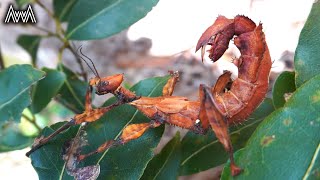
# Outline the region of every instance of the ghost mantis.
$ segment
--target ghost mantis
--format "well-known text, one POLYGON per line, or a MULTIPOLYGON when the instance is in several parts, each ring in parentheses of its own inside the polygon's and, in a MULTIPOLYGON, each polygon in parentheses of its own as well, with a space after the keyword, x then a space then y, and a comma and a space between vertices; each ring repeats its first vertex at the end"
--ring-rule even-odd
POLYGON ((199 100, 195 101, 191 101, 184 97, 173 95, 175 85, 179 79, 178 72, 170 72, 171 77, 163 89, 163 95, 159 97, 144 97, 137 96, 129 90, 121 86, 123 79, 123 75, 119 74, 101 78, 93 65, 92 71, 95 72, 95 77, 90 80, 88 90, 86 95, 85 112, 75 115, 73 119, 68 123, 61 127, 61 131, 54 133, 46 138, 42 137, 36 142, 31 150, 27 155, 40 147, 58 133, 75 124, 88 123, 98 120, 102 115, 113 108, 122 104, 126 103, 136 108, 148 117, 151 121, 147 123, 131 124, 124 129, 119 139, 106 141, 94 151, 84 154, 77 155, 77 160, 81 161, 94 154, 103 152, 113 146, 124 144, 140 137, 150 128, 155 128, 165 123, 187 129, 199 134, 204 134, 211 127, 217 138, 229 154, 231 171, 233 176, 237 175, 243 170, 234 163, 232 144, 228 132, 228 127, 244 121, 259 105, 264 99, 268 89, 269 75, 271 67, 271 60, 269 52, 262 29, 262 24, 256 25, 253 21, 244 16, 238 15, 233 19, 229 19, 223 16, 219 16, 215 22, 201 35, 195 50, 201 49, 201 56, 203 60, 207 44, 212 47, 208 50, 209 58, 214 62, 218 60, 228 48, 229 42, 235 35, 234 43, 240 51, 241 56, 232 62, 238 67, 238 77, 234 79, 231 78, 231 72, 227 71, 220 76, 213 87, 209 87, 203 84, 199 88, 199 100), (102 95, 110 93, 117 97, 118 101, 110 106, 94 109, 91 105, 91 94, 93 87, 98 95, 102 95))

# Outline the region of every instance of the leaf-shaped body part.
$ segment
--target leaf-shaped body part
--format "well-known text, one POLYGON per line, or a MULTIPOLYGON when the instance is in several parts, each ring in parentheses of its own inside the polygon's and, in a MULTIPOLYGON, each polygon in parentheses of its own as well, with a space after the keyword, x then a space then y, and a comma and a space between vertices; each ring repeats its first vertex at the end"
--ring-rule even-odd
POLYGON ((148 117, 153 120, 164 121, 170 124, 184 128, 192 130, 198 133, 203 133, 202 130, 197 127, 197 121, 199 113, 200 107, 200 103, 196 101, 188 101, 188 99, 184 97, 174 96, 165 96, 153 98, 143 97, 130 103, 130 104, 134 106, 148 117))

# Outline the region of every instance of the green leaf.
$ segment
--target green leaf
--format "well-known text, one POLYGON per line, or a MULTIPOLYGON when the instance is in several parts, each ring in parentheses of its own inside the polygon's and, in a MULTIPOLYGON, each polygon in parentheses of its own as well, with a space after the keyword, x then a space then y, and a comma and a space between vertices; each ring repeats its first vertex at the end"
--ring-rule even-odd
POLYGON ((19 122, 21 115, 22 111, 31 103, 30 98, 30 86, 40 80, 44 77, 45 73, 34 68, 30 65, 14 65, 0 72, 0 87, 1 91, 0 96, 0 127, 4 123, 10 121, 19 122))
POLYGON ((286 72, 282 72, 276 80, 274 85, 272 95, 273 93, 273 103, 276 109, 277 108, 283 107, 286 101, 285 97, 288 96, 288 98, 290 97, 290 93, 294 92, 296 88, 295 87, 295 74, 296 73, 292 72, 284 71, 286 72))
POLYGON ((46 73, 46 77, 37 83, 33 90, 32 97, 32 103, 30 107, 31 110, 34 114, 39 112, 44 108, 47 106, 47 105, 51 100, 58 92, 62 86, 66 78, 65 74, 59 71, 53 69, 43 68, 42 70, 46 73))
POLYGON ((68 21, 70 13, 73 7, 78 0, 54 0, 53 2, 54 12, 56 17, 62 22, 68 21))
POLYGON ((302 86, 302 84, 320 73, 319 69, 320 65, 320 34, 319 36, 320 28, 320 23, 319 19, 320 13, 320 1, 315 1, 312 7, 311 11, 307 20, 302 30, 299 38, 299 42, 295 52, 294 62, 296 71, 296 87, 302 86))
POLYGON ((117 33, 125 29, 142 18, 157 4, 158 0, 113 0, 107 1, 101 0, 91 1, 83 0, 79 0, 71 11, 68 28, 67 29, 67 38, 77 40, 84 40, 104 38, 108 37, 117 33))
MULTIPOLYGON (((163 126, 158 128, 149 130, 140 138, 127 143, 125 145, 112 148, 102 153, 94 155, 86 159, 81 165, 86 166, 98 164, 100 165, 100 172, 99 179, 138 179, 142 176, 143 172, 146 167, 148 162, 153 158, 153 150, 159 142, 163 132, 163 126)), ((111 139, 117 139, 121 135, 122 131, 127 125, 135 123, 149 122, 150 120, 134 108, 128 105, 123 105, 113 109, 107 113, 99 120, 88 125, 87 129, 86 129, 89 146, 84 147, 82 153, 87 153, 93 151, 103 143, 111 139)), ((43 147, 32 154, 31 155, 32 163, 38 174, 41 179, 73 179, 67 174, 61 155, 63 141, 75 136, 76 131, 70 133, 68 136, 60 135, 43 147)), ((142 81, 132 87, 131 90, 136 92, 137 95, 148 96, 160 96, 162 93, 162 89, 169 77, 160 77, 150 78, 142 81)), ((112 104, 116 98, 112 98, 106 102, 105 105, 112 104)), ((66 133, 69 133, 69 129, 66 133)), ((49 133, 45 133, 47 136, 49 133)))
MULTIPOLYGON (((225 163, 228 159, 228 154, 224 149, 221 144, 216 138, 214 133, 210 129, 208 134, 204 136, 199 135, 189 132, 183 139, 181 144, 183 150, 182 155, 180 167, 180 175, 188 175, 200 172, 225 163)), ((263 102, 248 119, 243 125, 236 127, 232 127, 229 131, 231 135, 232 144, 235 150, 242 148, 250 137, 253 132, 262 120, 274 110, 273 104, 271 99, 265 99, 263 102)))
POLYGON ((149 163, 141 179, 145 180, 148 179, 159 179, 159 180, 163 179, 170 180, 170 179, 175 180, 177 179, 179 166, 180 165, 181 151, 180 134, 178 131, 175 136, 171 139, 161 151, 161 152, 152 159, 149 163))
MULTIPOLYGON (((234 179, 270 179, 271 176, 274 179, 313 179, 312 176, 319 180, 320 143, 319 145, 320 135, 320 76, 316 76, 298 88, 287 102, 284 107, 277 110, 268 116, 259 126, 249 140, 245 148, 239 152, 235 159, 238 165, 245 171, 234 179)), ((231 179, 229 168, 225 168, 223 175, 224 179, 231 179)))
POLYGON ((17 40, 17 43, 29 53, 32 59, 32 63, 34 66, 36 62, 36 58, 39 45, 41 40, 41 36, 33 35, 20 35, 17 40))
POLYGON ((0 133, 0 152, 4 152, 16 150, 25 148, 29 146, 29 145, 33 143, 33 137, 29 137, 25 136, 21 133, 21 131, 18 126, 19 124, 12 121, 10 121, 1 126, 0 133))
POLYGON ((30 65, 13 65, 4 70, 0 72, 0 87, 1 91, 0 96, 0 138, 0 151, 5 151, 17 149, 20 149, 29 145, 31 139, 22 136, 17 126, 20 121, 22 112, 31 102, 30 93, 30 86, 38 81, 44 77, 44 72, 35 69, 30 65))
POLYGON ((79 79, 77 75, 72 72, 71 70, 66 67, 60 64, 59 69, 59 70, 63 72, 67 77, 64 82, 64 83, 60 89, 60 90, 57 97, 56 95, 56 99, 62 104, 69 109, 76 113, 81 113, 85 110, 84 109, 85 96, 88 84, 85 82, 79 79))
POLYGON ((35 0, 15 0, 17 5, 18 5, 19 8, 21 8, 26 4, 34 3, 35 0))

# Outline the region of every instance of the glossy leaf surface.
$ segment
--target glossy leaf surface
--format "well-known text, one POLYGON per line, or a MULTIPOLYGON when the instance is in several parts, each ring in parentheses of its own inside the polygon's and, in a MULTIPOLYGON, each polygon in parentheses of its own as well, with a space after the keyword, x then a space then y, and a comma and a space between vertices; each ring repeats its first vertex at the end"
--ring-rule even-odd
POLYGON ((319 34, 320 30, 320 23, 319 19, 320 13, 320 1, 315 1, 312 7, 311 11, 307 20, 302 30, 299 38, 299 42, 295 52, 294 62, 296 74, 295 73, 296 79, 296 86, 298 87, 302 85, 302 84, 320 73, 319 69, 320 65, 320 38, 319 34))
POLYGON ((0 72, 0 87, 1 91, 0 96, 0 138, 0 151, 6 151, 23 148, 29 145, 32 139, 22 135, 18 127, 21 117, 22 112, 26 107, 30 105, 31 101, 30 94, 30 87, 38 81, 44 77, 45 73, 41 71, 35 69, 30 65, 13 65, 4 70, 0 72))
POLYGON ((37 113, 47 106, 47 105, 51 100, 58 92, 62 86, 66 78, 65 74, 59 71, 53 69, 43 68, 42 70, 46 73, 46 77, 38 82, 36 86, 34 88, 32 94, 32 103, 30 108, 33 113, 37 113))
POLYGON ((285 71, 280 74, 276 80, 274 85, 272 95, 273 93, 273 103, 276 109, 277 108, 283 107, 286 101, 286 99, 289 99, 292 92, 294 92, 296 88, 295 87, 295 74, 296 73, 292 72, 285 71))
POLYGON ((158 179, 159 180, 163 179, 170 180, 170 179, 174 180, 177 178, 178 174, 179 164, 180 166, 181 150, 180 135, 178 131, 177 133, 166 145, 161 151, 161 152, 152 159, 149 163, 141 179, 146 180, 154 180, 158 179))
POLYGON ((69 18, 70 13, 72 9, 78 0, 54 0, 53 3, 53 4, 55 15, 60 21, 64 22, 68 20, 69 18))
POLYGON ((96 39, 108 37, 117 33, 125 29, 142 18, 157 4, 158 0, 112 0, 108 1, 102 0, 91 1, 83 0, 79 0, 76 4, 71 12, 70 17, 69 23, 67 31, 67 38, 77 40, 83 40, 96 39))

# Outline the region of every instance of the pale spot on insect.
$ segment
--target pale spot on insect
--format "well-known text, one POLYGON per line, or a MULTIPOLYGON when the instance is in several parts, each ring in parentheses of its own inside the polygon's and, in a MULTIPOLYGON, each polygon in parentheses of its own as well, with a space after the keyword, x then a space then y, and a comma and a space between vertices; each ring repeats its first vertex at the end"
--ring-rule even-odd
POLYGON ((272 136, 264 136, 261 141, 261 145, 265 147, 268 146, 275 140, 276 136, 274 135, 270 135, 272 136))
POLYGON ((83 122, 82 121, 81 126, 86 126, 87 124, 87 122, 83 122))
POLYGON ((199 124, 200 123, 200 119, 197 119, 195 122, 195 124, 199 124))
POLYGON ((288 125, 292 124, 292 119, 290 118, 285 119, 283 120, 283 124, 286 126, 290 126, 288 125))

